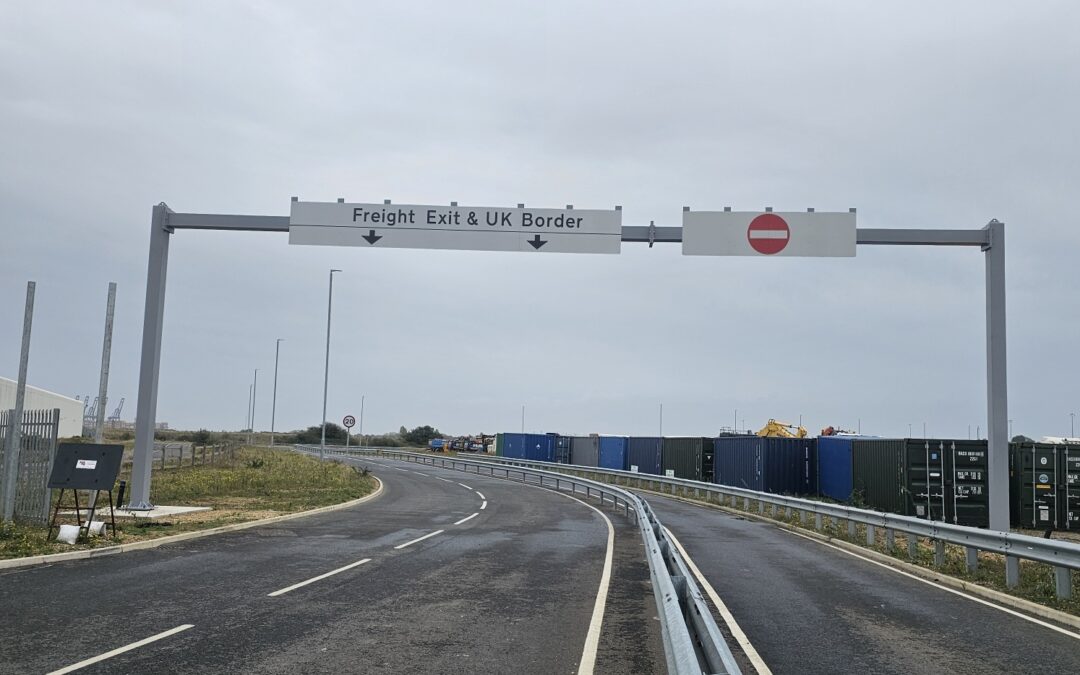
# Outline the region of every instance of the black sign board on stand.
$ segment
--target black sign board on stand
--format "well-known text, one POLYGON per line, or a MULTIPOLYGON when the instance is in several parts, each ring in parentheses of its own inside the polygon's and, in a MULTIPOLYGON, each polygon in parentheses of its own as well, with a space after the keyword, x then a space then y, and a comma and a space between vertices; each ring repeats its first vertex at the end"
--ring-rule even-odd
POLYGON ((88 535, 90 524, 93 520, 98 495, 102 490, 109 494, 110 519, 114 538, 116 533, 112 490, 120 471, 124 447, 119 445, 73 443, 62 443, 58 447, 47 487, 60 490, 50 525, 48 536, 57 525, 56 520, 62 505, 65 491, 70 490, 73 496, 76 519, 81 535, 84 529, 88 535), (82 518, 77 490, 93 491, 88 507, 88 516, 84 522, 82 518))

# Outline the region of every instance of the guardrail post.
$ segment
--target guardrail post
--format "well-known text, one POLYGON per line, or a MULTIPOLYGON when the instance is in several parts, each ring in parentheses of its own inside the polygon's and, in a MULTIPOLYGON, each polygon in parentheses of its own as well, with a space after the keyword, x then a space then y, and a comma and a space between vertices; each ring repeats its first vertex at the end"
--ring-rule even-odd
POLYGON ((907 542, 908 558, 916 559, 918 552, 918 541, 915 535, 908 533, 905 535, 907 542))
POLYGON ((866 538, 867 546, 871 547, 875 546, 876 530, 875 526, 871 525, 867 525, 866 530, 866 538))
POLYGON ((1020 582, 1020 573, 1019 560, 1016 556, 1006 555, 1005 560, 1006 584, 1008 588, 1016 588, 1020 582))
POLYGON ((764 514, 765 510, 765 503, 764 501, 759 499, 758 502, 758 510, 759 514, 764 514))
POLYGON ((790 506, 789 506, 785 508, 785 519, 790 520, 792 516, 792 510, 790 506))
POLYGON ((823 516, 819 513, 815 513, 815 528, 817 531, 821 531, 823 527, 823 516))
POLYGON ((804 509, 800 509, 800 524, 804 527, 807 523, 807 511, 804 509))
POLYGON ((857 528, 856 523, 852 520, 848 520, 847 525, 848 537, 854 539, 857 535, 857 528))
POLYGON ((935 550, 934 557, 934 565, 937 567, 943 566, 945 562, 945 542, 941 540, 934 540, 934 546, 935 550))
POLYGON ((965 559, 967 571, 972 573, 978 570, 978 549, 971 547, 965 547, 965 559))
POLYGON ((744 496, 743 498, 742 509, 748 511, 749 509, 749 498, 744 496))
POLYGON ((1069 599, 1071 596, 1071 570, 1065 567, 1055 566, 1054 571, 1056 591, 1056 595, 1058 599, 1069 599))
POLYGON ((885 534, 886 546, 887 550, 891 552, 895 547, 895 533, 893 529, 885 528, 885 534))

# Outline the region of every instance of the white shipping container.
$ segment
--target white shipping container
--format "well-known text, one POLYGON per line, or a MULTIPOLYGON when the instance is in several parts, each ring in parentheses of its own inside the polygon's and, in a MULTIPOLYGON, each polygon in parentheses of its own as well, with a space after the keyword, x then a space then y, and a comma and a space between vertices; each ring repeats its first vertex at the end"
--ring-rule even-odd
MULTIPOLYGON (((60 408, 59 438, 64 438, 82 435, 83 402, 72 398, 27 385, 24 403, 24 410, 50 410, 56 408, 60 408)), ((9 410, 15 408, 17 382, 0 376, 0 410, 9 410)))

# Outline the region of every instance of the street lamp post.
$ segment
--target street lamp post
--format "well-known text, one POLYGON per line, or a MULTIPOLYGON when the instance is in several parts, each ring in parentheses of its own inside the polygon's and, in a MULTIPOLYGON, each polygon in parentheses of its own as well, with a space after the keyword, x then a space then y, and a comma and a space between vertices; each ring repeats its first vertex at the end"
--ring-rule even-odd
POLYGON ((325 439, 327 412, 328 378, 329 367, 330 349, 331 314, 332 306, 333 273, 342 271, 337 269, 331 269, 329 275, 328 307, 324 379, 324 393, 322 423, 320 451, 320 458, 323 458, 325 453, 325 439))
POLYGON ((272 401, 272 414, 270 436, 270 446, 274 447, 274 438, 276 414, 276 394, 278 375, 279 354, 280 344, 284 339, 278 338, 276 340, 274 377, 272 401))
POLYGON ((1076 438, 1075 429, 1075 413, 1070 412, 1070 438, 1076 438))
POLYGON ((254 371, 254 376, 252 388, 252 403, 251 426, 251 436, 249 442, 250 446, 254 441, 254 418, 256 406, 257 392, 257 376, 258 370, 257 367, 254 371))
POLYGON ((364 407, 366 395, 362 395, 361 404, 359 423, 359 431, 360 437, 359 441, 361 447, 364 447, 363 429, 364 423, 364 407))

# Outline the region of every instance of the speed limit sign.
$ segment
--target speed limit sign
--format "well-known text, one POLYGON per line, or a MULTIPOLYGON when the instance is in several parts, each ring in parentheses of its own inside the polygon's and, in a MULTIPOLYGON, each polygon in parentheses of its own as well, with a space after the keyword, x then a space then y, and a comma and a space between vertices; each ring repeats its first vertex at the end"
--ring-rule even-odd
POLYGON ((356 422, 355 417, 351 415, 346 415, 343 420, 343 425, 347 428, 352 428, 356 422))

